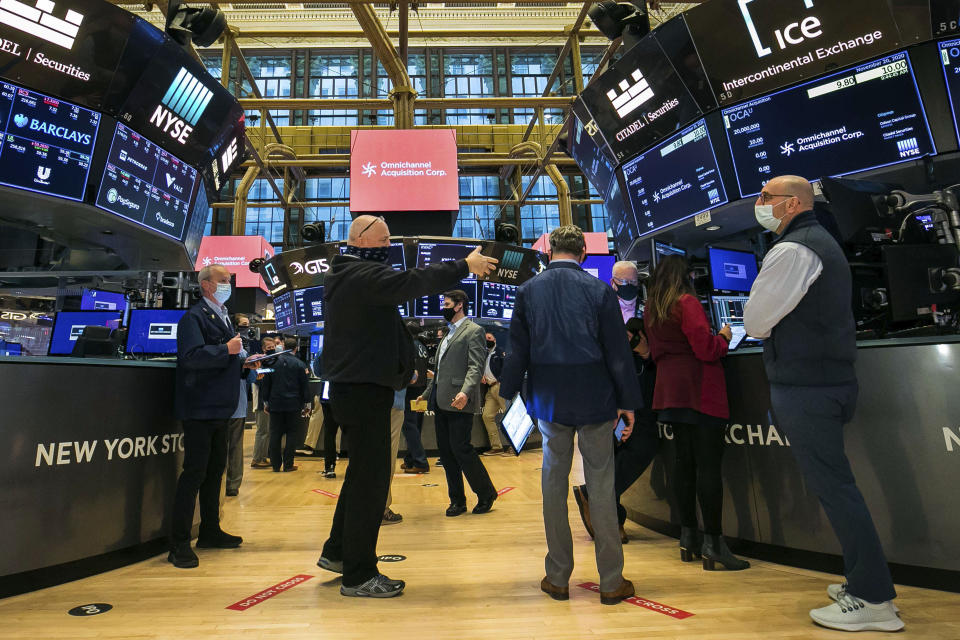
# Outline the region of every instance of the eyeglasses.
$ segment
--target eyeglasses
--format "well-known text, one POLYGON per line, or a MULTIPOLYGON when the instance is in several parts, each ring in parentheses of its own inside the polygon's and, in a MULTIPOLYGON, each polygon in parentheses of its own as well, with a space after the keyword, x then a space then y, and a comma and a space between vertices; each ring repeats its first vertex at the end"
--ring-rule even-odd
POLYGON ((765 204, 773 198, 778 197, 792 198, 796 196, 789 194, 772 194, 762 191, 760 194, 760 199, 763 204, 765 204))
POLYGON ((629 284, 636 285, 638 284, 638 280, 632 279, 634 280, 614 277, 613 280, 619 285, 625 285, 629 284))
POLYGON ((379 216, 369 224, 358 234, 358 238, 361 236, 375 224, 379 221, 380 222, 385 222, 384 216, 379 216))

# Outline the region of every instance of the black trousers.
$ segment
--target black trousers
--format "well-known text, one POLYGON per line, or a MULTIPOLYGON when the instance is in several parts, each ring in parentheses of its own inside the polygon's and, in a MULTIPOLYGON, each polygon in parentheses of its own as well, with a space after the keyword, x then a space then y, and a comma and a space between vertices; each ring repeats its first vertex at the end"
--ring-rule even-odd
POLYGON ((483 464, 471 443, 471 435, 473 423, 473 415, 469 413, 449 412, 436 408, 435 417, 439 449, 447 482, 450 502, 454 504, 466 504, 463 476, 467 476, 467 481, 479 500, 492 500, 496 494, 496 490, 483 464))
POLYGON ((344 569, 342 584, 348 587, 358 586, 378 574, 376 548, 381 523, 386 505, 392 470, 390 463, 391 439, 390 412, 393 404, 394 390, 379 385, 331 383, 331 409, 349 441, 349 462, 334 515, 330 535, 323 548, 322 556, 335 561, 342 560, 344 569))
POLYGON ((406 453, 404 457, 404 463, 408 466, 414 466, 429 469, 429 465, 422 442, 422 429, 424 413, 411 410, 410 402, 420 396, 423 390, 419 389, 408 388, 405 396, 404 419, 402 431, 406 444, 406 453))
POLYGON ((280 469, 282 463, 283 469, 291 469, 294 463, 294 457, 298 442, 302 442, 304 435, 303 431, 304 421, 299 411, 271 411, 269 415, 270 423, 269 457, 274 470, 280 469), (281 452, 281 442, 286 435, 286 441, 281 452))
POLYGON ((721 472, 724 444, 724 429, 718 424, 698 424, 672 423, 676 453, 675 489, 679 507, 681 526, 698 529, 696 506, 698 498, 703 522, 704 534, 717 535, 722 534, 722 510, 723 488, 721 472))
MULTIPOLYGON (((335 467, 337 456, 336 436, 340 426, 335 417, 330 402, 324 402, 320 404, 323 415, 323 433, 325 469, 330 469, 335 467)), ((345 448, 345 443, 341 443, 341 448, 345 448)))
POLYGON ((625 441, 617 445, 614 455, 615 465, 615 488, 617 499, 618 522, 621 526, 625 523, 627 514, 619 499, 626 490, 641 476, 657 455, 659 448, 659 435, 657 429, 655 412, 648 409, 640 409, 635 412, 635 424, 631 436, 625 441))
POLYGON ((844 386, 810 387, 771 385, 771 402, 777 421, 790 441, 790 448, 803 475, 806 486, 817 496, 841 545, 844 561, 844 573, 852 595, 874 603, 890 600, 896 597, 888 565, 871 515, 857 484, 844 449, 843 425, 851 420, 855 412, 858 390, 856 382, 844 386))
POLYGON ((170 541, 172 545, 189 541, 198 494, 201 514, 200 535, 214 534, 220 530, 219 517, 219 495, 227 458, 227 438, 229 419, 216 420, 186 420, 182 423, 184 434, 184 452, 183 469, 178 480, 171 521, 170 541))

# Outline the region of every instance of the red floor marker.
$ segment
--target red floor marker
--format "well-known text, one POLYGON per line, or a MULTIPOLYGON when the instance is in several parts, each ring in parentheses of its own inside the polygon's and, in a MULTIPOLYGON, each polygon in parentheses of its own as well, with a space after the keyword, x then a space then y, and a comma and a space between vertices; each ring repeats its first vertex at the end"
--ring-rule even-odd
POLYGON ((225 608, 236 611, 244 611, 291 588, 296 586, 314 577, 310 575, 297 575, 289 579, 231 605, 225 608))
MULTIPOLYGON (((695 614, 681 610, 636 596, 625 599, 624 602, 648 609, 671 617, 677 619, 684 619, 693 616, 695 614)), ((599 584, 588 582, 578 585, 579 587, 599 593, 599 584)))
POLYGON ((335 493, 330 492, 320 489, 314 489, 313 492, 331 498, 338 499, 339 495, 335 493))
POLYGON ((515 489, 515 487, 504 487, 499 490, 498 491, 496 495, 501 496, 515 489))

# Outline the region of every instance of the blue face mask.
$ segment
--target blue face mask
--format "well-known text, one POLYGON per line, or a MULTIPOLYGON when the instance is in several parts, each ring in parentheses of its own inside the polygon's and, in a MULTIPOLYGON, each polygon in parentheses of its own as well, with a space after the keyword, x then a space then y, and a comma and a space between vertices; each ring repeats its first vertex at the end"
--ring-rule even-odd
POLYGON ((213 293, 215 299, 223 306, 229 299, 232 293, 232 289, 230 283, 219 283, 217 286, 217 290, 213 293))
POLYGON ((345 252, 346 254, 355 256, 363 260, 384 263, 389 262, 389 246, 381 247, 359 247, 347 244, 345 252))

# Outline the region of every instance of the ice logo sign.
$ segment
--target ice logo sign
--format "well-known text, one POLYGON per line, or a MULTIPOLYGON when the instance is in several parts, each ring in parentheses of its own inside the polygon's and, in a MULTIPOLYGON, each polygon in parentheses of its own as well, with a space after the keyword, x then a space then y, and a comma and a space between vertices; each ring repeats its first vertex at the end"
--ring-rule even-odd
MULTIPOLYGON (((784 27, 775 29, 773 35, 780 50, 786 50, 789 46, 800 44, 806 40, 818 37, 823 34, 821 22, 816 16, 807 16, 802 20, 791 23, 784 27)), ((751 14, 749 5, 756 0, 738 0, 740 10, 754 46, 757 52, 758 57, 762 58, 769 55, 773 52, 772 48, 763 44, 751 14)), ((804 6, 808 10, 814 8, 814 0, 803 0, 804 6)), ((778 4, 782 4, 783 0, 778 0, 778 4)), ((766 1, 771 4, 771 0, 766 1)))
POLYGON ((618 84, 621 94, 617 93, 616 89, 610 89, 606 94, 612 105, 616 110, 619 117, 624 118, 648 101, 654 97, 654 93, 639 69, 635 69, 630 75, 632 83, 625 79, 618 84))
POLYGON ((69 50, 73 48, 84 15, 68 9, 63 19, 53 16, 56 4, 50 0, 36 0, 35 7, 22 3, 17 0, 3 0, 0 4, 0 23, 8 26, 69 50))

